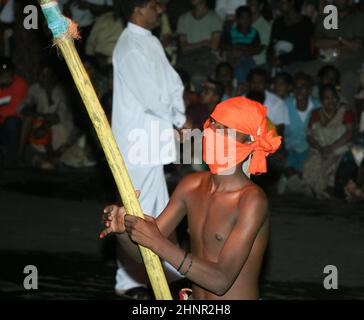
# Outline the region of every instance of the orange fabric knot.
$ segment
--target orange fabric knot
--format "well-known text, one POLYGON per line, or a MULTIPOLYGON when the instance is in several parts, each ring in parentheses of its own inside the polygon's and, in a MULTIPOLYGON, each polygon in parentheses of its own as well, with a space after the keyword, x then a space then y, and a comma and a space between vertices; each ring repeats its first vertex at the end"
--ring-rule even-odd
MULTIPOLYGON (((233 158, 227 157, 226 163, 208 163, 205 159, 212 159, 216 158, 225 159, 221 156, 228 154, 228 144, 231 148, 231 140, 228 136, 224 137, 226 141, 225 145, 213 148, 204 142, 204 159, 209 166, 212 173, 217 173, 230 168, 245 160, 252 153, 252 158, 249 168, 249 172, 253 174, 265 173, 267 171, 266 158, 268 155, 273 153, 280 147, 281 143, 282 137, 276 136, 274 130, 268 131, 267 121, 266 117, 267 109, 259 103, 248 99, 244 97, 236 97, 225 101, 217 105, 211 116, 217 122, 227 127, 236 131, 252 137, 253 142, 245 143, 241 143, 235 140, 234 144, 236 151, 233 158)), ((205 129, 209 128, 210 124, 208 119, 205 124, 205 129)))

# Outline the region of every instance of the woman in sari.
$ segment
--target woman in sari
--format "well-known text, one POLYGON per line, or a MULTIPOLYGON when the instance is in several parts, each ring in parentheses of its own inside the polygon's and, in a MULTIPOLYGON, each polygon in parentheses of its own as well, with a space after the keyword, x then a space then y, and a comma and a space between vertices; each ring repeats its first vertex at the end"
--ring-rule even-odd
POLYGON ((344 153, 348 151, 355 129, 355 116, 353 112, 345 108, 340 106, 338 93, 333 85, 325 85, 320 88, 320 99, 322 107, 316 110, 312 113, 307 133, 308 142, 310 146, 308 158, 305 161, 302 178, 304 184, 309 191, 319 198, 330 198, 330 188, 334 187, 335 174, 341 158, 344 153))

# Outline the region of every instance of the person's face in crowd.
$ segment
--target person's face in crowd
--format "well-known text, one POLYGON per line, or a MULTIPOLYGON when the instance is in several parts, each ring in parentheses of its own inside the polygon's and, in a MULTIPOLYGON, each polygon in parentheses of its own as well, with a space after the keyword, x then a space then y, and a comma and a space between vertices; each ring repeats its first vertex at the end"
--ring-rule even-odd
POLYGON ((233 80, 233 74, 231 69, 227 67, 220 67, 217 71, 216 76, 217 80, 222 83, 225 87, 229 87, 232 86, 233 80))
POLYGON ((1 88, 5 88, 9 87, 12 83, 14 79, 14 72, 11 70, 1 70, 0 73, 0 86, 1 88))
POLYGON ((330 71, 325 72, 320 79, 320 84, 322 85, 329 84, 337 86, 336 85, 338 84, 338 80, 335 72, 330 70, 330 71))
POLYGON ((159 3, 155 0, 151 0, 145 7, 139 8, 138 7, 139 12, 143 19, 145 29, 151 30, 159 26, 160 25, 161 17, 163 10, 159 3))
POLYGON ((282 12, 283 13, 287 13, 291 11, 293 7, 294 0, 281 0, 280 3, 280 8, 282 12))
POLYGON ((248 2, 247 3, 251 10, 253 16, 259 16, 263 7, 263 5, 257 0, 248 0, 248 2))
POLYGON ((257 74, 255 74, 251 79, 250 83, 249 84, 249 89, 252 91, 265 92, 266 88, 266 81, 264 76, 257 74))
POLYGON ((236 21, 238 29, 241 32, 247 32, 250 28, 252 24, 252 17, 249 13, 245 12, 240 14, 236 17, 236 21))
POLYGON ((297 105, 298 108, 303 109, 307 108, 308 104, 308 100, 310 93, 310 86, 308 82, 306 80, 302 79, 298 79, 295 81, 294 88, 294 93, 297 105))
POLYGON ((335 110, 336 110, 338 103, 338 98, 336 94, 331 90, 326 90, 322 95, 321 102, 324 109, 329 112, 335 110))
POLYGON ((291 85, 285 81, 282 77, 278 77, 274 82, 274 92, 280 97, 284 99, 285 98, 289 95, 291 89, 291 85))
POLYGON ((219 98, 216 94, 214 88, 215 90, 215 88, 214 84, 209 83, 205 83, 203 87, 203 89, 201 93, 201 102, 203 105, 210 106, 214 105, 218 103, 219 98))

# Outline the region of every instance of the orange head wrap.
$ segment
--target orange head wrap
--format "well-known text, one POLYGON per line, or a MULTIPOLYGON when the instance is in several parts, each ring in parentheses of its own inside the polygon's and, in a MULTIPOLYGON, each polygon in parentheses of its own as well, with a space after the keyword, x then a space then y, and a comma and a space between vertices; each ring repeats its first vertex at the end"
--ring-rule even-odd
POLYGON ((252 138, 253 142, 243 143, 239 142, 224 133, 219 134, 219 130, 212 129, 210 125, 210 119, 205 122, 204 129, 204 160, 209 166, 212 173, 216 174, 229 169, 244 161, 248 156, 252 154, 252 158, 249 168, 249 172, 253 174, 265 173, 267 171, 266 158, 268 155, 273 153, 281 146, 281 136, 275 137, 273 129, 268 132, 266 115, 267 108, 256 102, 243 97, 235 97, 227 100, 217 105, 210 117, 219 123, 238 132, 248 135, 252 138), (226 156, 229 152, 228 148, 233 146, 233 156, 226 156), (212 144, 207 141, 211 138, 215 138, 215 145, 211 147, 212 144), (218 156, 225 159, 222 162, 216 161, 218 156), (218 140, 222 138, 224 143, 219 145, 218 140))

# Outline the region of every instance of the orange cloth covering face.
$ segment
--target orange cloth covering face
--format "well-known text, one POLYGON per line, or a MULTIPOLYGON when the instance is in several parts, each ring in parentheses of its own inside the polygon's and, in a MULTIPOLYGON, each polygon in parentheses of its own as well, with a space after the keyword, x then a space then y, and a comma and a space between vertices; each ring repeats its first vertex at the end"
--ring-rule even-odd
POLYGON ((248 99, 244 97, 235 97, 227 100, 217 105, 210 117, 219 123, 238 132, 248 135, 252 138, 253 142, 241 143, 237 141, 223 130, 217 130, 212 127, 210 119, 205 122, 204 129, 204 140, 203 144, 204 154, 204 159, 213 174, 218 174, 234 167, 245 160, 252 153, 252 157, 248 171, 252 174, 258 174, 267 172, 266 157, 273 153, 280 147, 282 138, 279 136, 275 136, 274 130, 268 131, 267 121, 266 117, 267 109, 259 103, 248 99), (213 139, 213 143, 208 139, 213 139))

